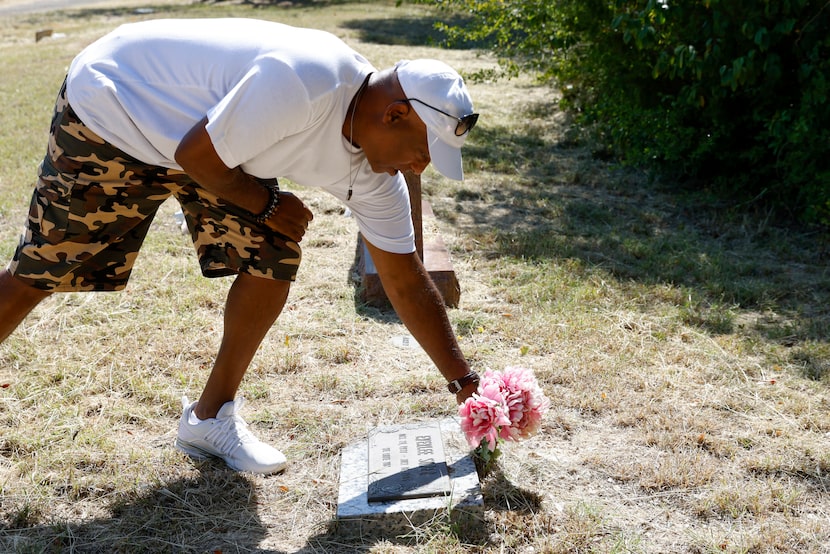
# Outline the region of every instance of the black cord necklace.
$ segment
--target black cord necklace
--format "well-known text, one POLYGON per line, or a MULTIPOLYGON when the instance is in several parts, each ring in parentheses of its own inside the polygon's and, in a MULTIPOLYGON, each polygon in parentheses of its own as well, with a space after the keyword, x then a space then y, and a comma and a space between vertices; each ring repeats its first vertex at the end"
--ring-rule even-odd
MULTIPOLYGON (((360 98, 369 81, 371 74, 370 73, 361 85, 354 98, 354 103, 352 107, 350 119, 350 124, 349 141, 350 145, 360 148, 361 147, 353 142, 354 121, 360 98)), ((353 174, 353 160, 354 154, 350 152, 349 163, 349 186, 347 196, 347 201, 351 199, 353 192, 354 177, 353 174)))

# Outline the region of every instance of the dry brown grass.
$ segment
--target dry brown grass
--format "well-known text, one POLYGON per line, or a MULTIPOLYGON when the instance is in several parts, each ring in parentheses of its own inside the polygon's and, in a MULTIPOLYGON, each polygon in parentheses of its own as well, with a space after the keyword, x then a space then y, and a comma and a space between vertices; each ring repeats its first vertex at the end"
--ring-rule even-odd
MULTIPOLYGON (((439 376, 421 350, 397 348, 390 341, 407 332, 392 314, 356 303, 352 277, 356 228, 334 200, 315 191, 297 190, 316 213, 300 274, 287 305, 242 384, 248 418, 258 435, 284 450, 292 463, 284 475, 265 477, 234 474, 218 463, 194 463, 171 448, 182 394, 198 395, 220 338, 222 305, 229 281, 201 279, 188 240, 177 231, 169 204, 160 213, 127 292, 56 296, 43 303, 0 350, 0 550, 23 552, 471 552, 830 553, 830 424, 827 250, 819 235, 712 208, 647 184, 642 177, 595 160, 556 108, 556 94, 525 79, 471 85, 482 119, 467 151, 468 181, 453 184, 430 171, 423 180, 462 287, 461 306, 450 313, 463 349, 479 370, 519 364, 533 368, 554 405, 538 437, 506 447, 499 469, 483 482, 486 516, 479 529, 457 529, 441 518, 402 537, 346 543, 329 529, 336 508, 339 451, 373 426, 442 417, 455 410, 439 376)), ((122 21, 146 17, 125 9, 8 17, 0 50, 3 131, 0 137, 0 255, 12 254, 53 101, 66 64, 80 47, 122 21), (68 36, 33 45, 34 30, 47 25, 68 36)), ((495 65, 491 59, 463 50, 441 51, 413 44, 429 17, 424 8, 377 3, 267 9, 241 5, 160 6, 156 15, 252 15, 334 30, 380 66, 405 58, 433 54, 468 72, 495 65)))

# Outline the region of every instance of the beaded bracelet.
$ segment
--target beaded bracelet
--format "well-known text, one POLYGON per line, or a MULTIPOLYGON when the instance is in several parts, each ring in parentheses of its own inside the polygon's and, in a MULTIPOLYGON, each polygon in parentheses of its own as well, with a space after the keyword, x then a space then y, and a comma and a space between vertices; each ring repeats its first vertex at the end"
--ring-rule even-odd
POLYGON ((276 178, 266 179, 255 178, 256 181, 267 189, 269 194, 268 202, 264 209, 258 214, 253 214, 256 222, 263 225, 267 220, 271 218, 277 210, 280 204, 279 192, 279 186, 276 178))

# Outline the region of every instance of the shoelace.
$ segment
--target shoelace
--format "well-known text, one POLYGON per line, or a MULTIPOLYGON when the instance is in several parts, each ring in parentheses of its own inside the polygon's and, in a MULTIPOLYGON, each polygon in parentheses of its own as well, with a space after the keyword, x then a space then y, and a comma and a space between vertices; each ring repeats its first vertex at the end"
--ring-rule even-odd
POLYGON ((244 444, 249 444, 259 442, 248 429, 247 424, 236 412, 224 419, 218 419, 216 424, 206 433, 205 438, 218 449, 222 453, 228 456, 232 456, 236 450, 244 444))

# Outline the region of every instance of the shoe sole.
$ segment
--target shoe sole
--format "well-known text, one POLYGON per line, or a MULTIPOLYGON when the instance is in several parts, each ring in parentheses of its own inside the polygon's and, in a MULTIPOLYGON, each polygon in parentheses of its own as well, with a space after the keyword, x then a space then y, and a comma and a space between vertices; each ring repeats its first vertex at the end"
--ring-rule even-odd
POLYGON ((236 467, 222 457, 202 449, 190 443, 183 441, 178 437, 175 442, 176 449, 184 453, 193 459, 200 460, 217 459, 222 461, 231 469, 238 472, 245 472, 259 474, 275 474, 283 471, 287 465, 287 461, 281 464, 263 471, 256 471, 246 470, 236 467))
POLYGON ((185 442, 178 438, 176 438, 175 445, 176 449, 197 460, 216 459, 222 459, 221 457, 200 448, 192 444, 185 442))

